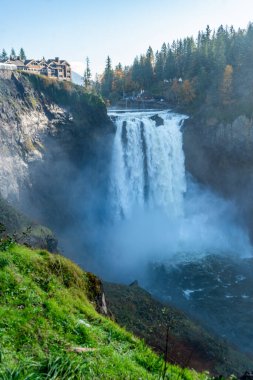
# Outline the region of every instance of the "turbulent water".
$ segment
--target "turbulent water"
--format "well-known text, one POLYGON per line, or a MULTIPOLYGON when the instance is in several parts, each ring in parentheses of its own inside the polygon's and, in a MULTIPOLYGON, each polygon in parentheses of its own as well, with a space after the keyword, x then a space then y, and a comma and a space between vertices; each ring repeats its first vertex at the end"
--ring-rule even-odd
POLYGON ((231 201, 223 199, 195 181, 185 171, 182 138, 182 124, 185 117, 166 111, 138 112, 115 112, 110 114, 115 126, 115 132, 111 162, 109 216, 105 226, 95 238, 99 254, 97 272, 106 280, 129 283, 136 279, 147 289, 157 297, 185 310, 241 348, 253 353, 252 334, 247 333, 252 329, 252 319, 250 314, 252 310, 253 294, 251 290, 253 282, 252 269, 252 246, 247 231, 241 223, 236 205, 231 201), (237 323, 237 332, 233 331, 237 323))
MULTIPOLYGON (((210 254, 223 254, 234 255, 242 257, 251 256, 252 250, 247 232, 239 225, 237 212, 232 202, 226 201, 190 180, 185 171, 182 135, 182 124, 187 117, 167 111, 150 110, 143 112, 138 111, 126 112, 111 112, 110 116, 115 124, 115 133, 111 161, 109 213, 110 218, 113 222, 109 242, 110 257, 113 257, 113 251, 121 253, 125 268, 138 258, 147 262, 165 260, 170 262, 195 260, 210 254)), ((109 231, 111 227, 109 222, 109 231)))
POLYGON ((171 216, 179 216, 183 214, 183 196, 186 190, 186 184, 184 162, 184 155, 182 147, 182 134, 180 130, 180 126, 185 116, 172 114, 165 111, 159 113, 159 117, 154 116, 154 112, 128 112, 111 114, 115 121, 116 129, 116 133, 113 146, 111 176, 111 188, 112 210, 116 219, 131 217, 133 210, 140 209, 157 209, 162 208, 164 212, 171 216))

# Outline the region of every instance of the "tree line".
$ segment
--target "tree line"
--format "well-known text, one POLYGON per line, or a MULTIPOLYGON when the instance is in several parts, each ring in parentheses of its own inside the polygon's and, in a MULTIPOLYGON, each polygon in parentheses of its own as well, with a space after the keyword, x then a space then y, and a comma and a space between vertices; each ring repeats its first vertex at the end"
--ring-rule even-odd
POLYGON ((229 27, 220 26, 217 30, 212 31, 208 25, 205 30, 198 33, 197 38, 188 37, 174 41, 170 44, 163 43, 161 49, 155 52, 150 46, 146 53, 135 58, 133 64, 125 67, 120 63, 113 69, 111 57, 107 56, 104 73, 93 82, 93 88, 106 99, 116 101, 124 97, 136 95, 142 90, 148 91, 151 96, 164 96, 171 104, 189 105, 198 105, 202 103, 219 104, 227 106, 233 104, 243 91, 250 95, 250 99, 253 100, 253 23, 249 23, 248 28, 235 30, 233 26, 229 27), (248 88, 252 88, 251 93, 248 88))
POLYGON ((5 61, 9 59, 16 60, 14 59, 20 58, 22 60, 26 60, 26 56, 25 52, 23 48, 20 48, 19 53, 20 54, 16 54, 16 52, 14 48, 12 48, 10 54, 8 54, 6 50, 3 48, 0 54, 0 61, 5 61))

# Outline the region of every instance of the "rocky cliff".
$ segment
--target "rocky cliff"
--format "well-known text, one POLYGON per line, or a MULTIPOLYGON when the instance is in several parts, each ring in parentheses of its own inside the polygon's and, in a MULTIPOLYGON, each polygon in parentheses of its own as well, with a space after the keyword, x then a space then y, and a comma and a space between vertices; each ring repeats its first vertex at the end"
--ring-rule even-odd
POLYGON ((34 218, 55 229, 59 229, 66 224, 71 224, 71 219, 75 220, 80 208, 77 203, 81 198, 87 202, 91 189, 98 188, 102 189, 106 176, 106 165, 111 139, 111 125, 107 116, 105 104, 95 95, 85 93, 82 87, 37 76, 18 73, 0 76, 0 194, 5 199, 34 218), (93 170, 88 169, 92 166, 93 170))
POLYGON ((223 123, 218 121, 215 117, 209 118, 195 116, 186 120, 184 128, 184 149, 186 161, 186 169, 199 181, 204 184, 209 186, 222 195, 236 200, 239 206, 243 216, 250 225, 251 230, 253 230, 251 215, 253 208, 253 124, 252 120, 243 115, 239 115, 232 123, 223 123))
POLYGON ((58 139, 62 145, 56 154, 68 154, 71 160, 83 158, 83 154, 79 155, 83 145, 91 151, 92 140, 101 124, 108 122, 106 115, 106 110, 102 103, 94 96, 85 94, 79 87, 66 83, 59 83, 38 77, 19 74, 12 74, 11 78, 0 78, 0 142, 1 146, 0 179, 0 191, 5 198, 18 200, 23 188, 32 186, 30 166, 37 162, 43 161, 49 154, 53 155, 49 148, 52 144, 51 140, 58 139), (75 151, 71 152, 74 143, 71 139, 71 135, 75 141, 75 151), (86 141, 89 136, 90 142, 86 141))

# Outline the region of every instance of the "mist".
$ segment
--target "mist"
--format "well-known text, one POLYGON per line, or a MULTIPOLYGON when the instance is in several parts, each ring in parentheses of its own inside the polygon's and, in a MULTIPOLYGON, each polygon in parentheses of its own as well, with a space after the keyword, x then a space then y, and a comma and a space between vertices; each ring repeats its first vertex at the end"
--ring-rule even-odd
MULTIPOLYGON (((204 257, 211 255, 225 256, 240 259, 252 257, 252 248, 247 228, 234 201, 226 200, 206 187, 199 184, 189 174, 185 173, 181 127, 184 116, 163 112, 158 115, 164 119, 164 126, 157 127, 148 113, 133 113, 120 115, 116 121, 117 130, 112 147, 109 175, 105 193, 92 189, 89 197, 90 201, 88 208, 83 213, 86 217, 85 238, 82 244, 83 250, 91 253, 85 256, 86 262, 78 256, 77 261, 106 280, 128 283, 137 280, 145 284, 147 269, 151 263, 162 264, 169 266, 200 260, 204 257), (100 218, 95 218, 94 208, 101 211, 100 218)), ((82 210, 82 202, 77 206, 82 210)))
POLYGON ((181 127, 183 116, 164 112, 159 115, 165 119, 165 125, 157 128, 154 121, 132 113, 128 131, 122 131, 125 139, 118 139, 113 135, 107 137, 107 141, 97 145, 95 153, 88 158, 84 156, 78 167, 69 159, 69 155, 63 152, 59 142, 52 142, 56 156, 47 160, 31 169, 34 184, 32 190, 33 198, 26 197, 24 208, 29 209, 31 214, 54 230, 59 238, 59 250, 84 268, 94 272, 105 280, 129 283, 137 279, 141 283, 147 283, 147 269, 151 263, 175 266, 184 262, 197 261, 208 255, 216 255, 240 258, 252 257, 252 248, 248 232, 235 202, 224 199, 207 188, 197 183, 189 174, 185 173, 181 127), (129 146, 124 147, 128 135, 129 146), (129 162, 125 168, 126 156, 129 162), (136 128, 141 130, 136 134, 136 128))
POLYGON ((209 190, 200 186, 189 179, 187 183, 187 190, 184 200, 184 215, 177 217, 167 215, 162 209, 150 210, 140 210, 136 209, 131 218, 102 226, 94 225, 92 229, 94 233, 90 242, 93 253, 93 259, 90 268, 107 280, 127 283, 136 280, 141 282, 146 281, 146 270, 150 263, 163 264, 170 266, 188 262, 197 261, 208 255, 217 255, 240 259, 252 257, 252 247, 246 227, 241 224, 238 211, 235 203, 223 199, 209 190))

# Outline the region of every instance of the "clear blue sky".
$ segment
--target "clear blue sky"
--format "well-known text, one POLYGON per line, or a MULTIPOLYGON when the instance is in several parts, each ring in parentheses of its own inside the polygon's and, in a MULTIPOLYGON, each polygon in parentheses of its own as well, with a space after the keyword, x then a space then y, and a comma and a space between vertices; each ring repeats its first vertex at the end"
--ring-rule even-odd
POLYGON ((120 60, 123 64, 130 64, 135 56, 145 51, 150 44, 155 50, 160 48, 163 42, 170 42, 175 39, 189 35, 196 35, 198 30, 204 29, 208 23, 212 29, 217 27, 221 24, 245 28, 249 21, 253 21, 253 0, 22 0, 0 0, 1 19, 0 26, 0 35, 1 39, 0 48, 4 48, 9 51, 13 47, 18 51, 20 47, 24 47, 29 58, 52 57, 59 56, 73 62, 76 69, 80 67, 86 56, 89 56, 93 73, 103 71, 106 56, 110 55, 115 66, 120 60))

